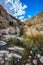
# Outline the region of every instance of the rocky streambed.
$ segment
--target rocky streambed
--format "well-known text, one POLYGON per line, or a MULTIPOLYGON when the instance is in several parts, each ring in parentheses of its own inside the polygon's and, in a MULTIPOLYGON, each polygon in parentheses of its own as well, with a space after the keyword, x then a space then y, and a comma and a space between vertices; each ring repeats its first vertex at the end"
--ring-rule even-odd
MULTIPOLYGON (((9 65, 8 60, 10 59, 8 58, 15 57, 13 63, 15 65, 43 65, 43 55, 42 55, 39 53, 35 54, 31 49, 27 49, 16 45, 17 46, 10 47, 6 47, 6 49, 4 48, 5 46, 4 44, 2 49, 0 49, 0 51, 0 62, 1 60, 0 65, 2 64, 3 65, 9 65), (4 58, 3 60, 3 56, 4 54, 4 58)), ((0 47, 1 48, 3 46, 0 47)), ((42 50, 42 52, 43 52, 43 51, 42 50)))

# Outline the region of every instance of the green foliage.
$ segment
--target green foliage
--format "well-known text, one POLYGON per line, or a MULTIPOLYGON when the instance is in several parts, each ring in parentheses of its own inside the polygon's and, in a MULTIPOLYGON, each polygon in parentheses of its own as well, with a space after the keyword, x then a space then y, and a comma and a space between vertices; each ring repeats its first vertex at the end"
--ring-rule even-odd
POLYGON ((9 41, 9 43, 14 45, 19 43, 19 40, 15 38, 10 38, 9 41))
POLYGON ((25 32, 24 32, 22 36, 23 38, 27 38, 27 36, 25 32))
POLYGON ((23 27, 21 27, 20 30, 20 36, 22 36, 24 32, 23 27))
POLYGON ((12 55, 11 59, 10 57, 8 61, 9 65, 13 65, 14 64, 13 60, 14 62, 14 57, 12 55))
MULTIPOLYGON (((30 49, 34 48, 37 49, 42 50, 43 46, 43 34, 38 34, 37 36, 28 38, 28 39, 22 41, 21 44, 27 48, 32 48, 30 49)), ((26 36, 25 35, 25 37, 26 37, 26 36)))
POLYGON ((43 47, 43 34, 38 34, 37 36, 29 38, 27 41, 28 41, 30 47, 33 48, 40 49, 40 51, 43 47))
POLYGON ((36 47, 39 47, 37 48, 42 49, 43 47, 43 34, 41 34, 37 35, 34 39, 34 43, 36 44, 36 47))
POLYGON ((29 47, 30 49, 32 45, 32 41, 28 40, 25 39, 25 40, 20 41, 20 44, 18 44, 24 47, 29 49, 29 47))
POLYGON ((25 39, 21 41, 15 38, 11 38, 9 41, 9 42, 12 46, 17 45, 22 46, 26 48, 31 48, 32 49, 33 48, 41 50, 43 47, 43 34, 40 34, 34 37, 31 37, 27 39, 25 39))

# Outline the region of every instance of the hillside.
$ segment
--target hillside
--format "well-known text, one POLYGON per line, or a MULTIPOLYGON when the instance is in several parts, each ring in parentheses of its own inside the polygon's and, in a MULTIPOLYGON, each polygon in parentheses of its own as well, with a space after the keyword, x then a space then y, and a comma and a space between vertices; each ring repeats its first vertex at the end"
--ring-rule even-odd
POLYGON ((18 26, 20 25, 18 24, 21 24, 20 20, 17 19, 11 15, 6 11, 2 5, 0 5, 0 28, 5 28, 9 26, 15 26, 13 25, 18 26))
POLYGON ((28 20, 23 22, 24 26, 24 30, 27 36, 29 36, 33 35, 33 36, 41 33, 42 35, 43 33, 43 10, 42 12, 38 14, 32 18, 28 20))
POLYGON ((26 21, 24 21, 24 25, 25 24, 29 26, 32 26, 38 24, 43 23, 43 10, 42 12, 38 14, 30 19, 26 21))
POLYGON ((0 6, 0 35, 3 34, 8 34, 6 35, 11 34, 12 35, 13 34, 17 34, 18 33, 19 35, 20 29, 22 24, 20 20, 16 19, 17 18, 13 16, 8 13, 5 8, 1 5, 0 6))

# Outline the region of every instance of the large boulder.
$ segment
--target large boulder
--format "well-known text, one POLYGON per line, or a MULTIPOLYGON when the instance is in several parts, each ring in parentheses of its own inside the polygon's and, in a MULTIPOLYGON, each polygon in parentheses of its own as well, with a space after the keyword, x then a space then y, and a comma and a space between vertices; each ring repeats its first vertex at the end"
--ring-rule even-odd
POLYGON ((15 34, 15 29, 13 27, 9 27, 8 30, 9 28, 8 33, 12 35, 15 34))

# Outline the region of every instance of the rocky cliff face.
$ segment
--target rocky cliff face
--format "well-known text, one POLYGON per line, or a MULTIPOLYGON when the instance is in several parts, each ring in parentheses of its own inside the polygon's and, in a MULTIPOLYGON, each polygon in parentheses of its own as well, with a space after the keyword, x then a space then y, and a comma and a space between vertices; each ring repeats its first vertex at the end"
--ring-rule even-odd
POLYGON ((21 24, 20 20, 17 19, 11 15, 5 10, 7 9, 3 9, 5 8, 1 5, 0 6, 0 32, 4 34, 4 31, 8 31, 5 33, 9 34, 13 34, 21 32, 20 31, 21 24), (16 30, 18 27, 19 31, 16 30), (3 31, 2 32, 2 30, 3 30, 3 31))
MULTIPOLYGON (((2 5, 0 5, 0 26, 1 28, 2 23, 4 27, 6 24, 6 28, 9 24, 9 26, 14 26, 12 25, 19 26, 19 24, 21 24, 20 20, 17 19, 11 15, 4 9, 2 5), (4 24, 5 24, 5 25, 4 26, 4 24)), ((3 26, 2 28, 4 28, 3 26)))

